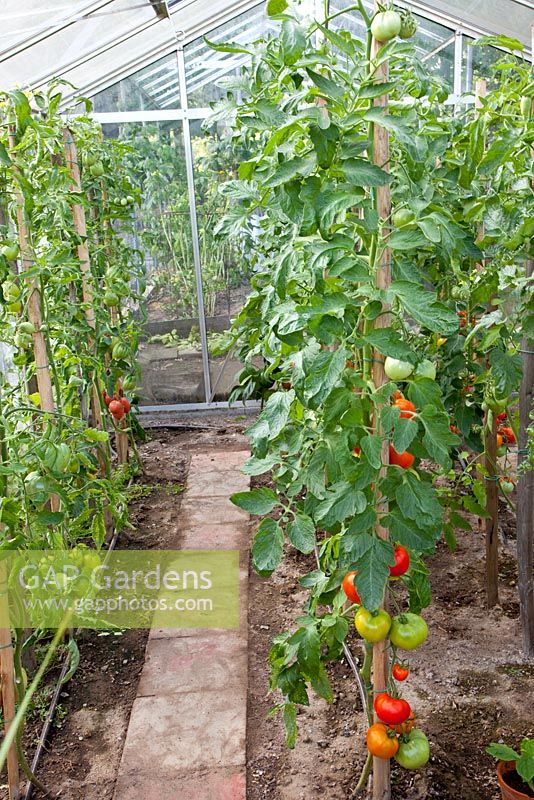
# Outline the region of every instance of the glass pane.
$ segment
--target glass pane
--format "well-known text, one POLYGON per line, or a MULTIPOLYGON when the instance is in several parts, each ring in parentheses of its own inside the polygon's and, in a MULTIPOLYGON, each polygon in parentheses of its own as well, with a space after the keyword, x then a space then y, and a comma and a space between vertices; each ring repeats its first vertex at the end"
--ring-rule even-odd
POLYGON ((502 79, 498 73, 494 73, 491 67, 501 60, 509 62, 515 58, 510 54, 490 46, 472 46, 474 40, 464 36, 463 56, 462 61, 462 92, 470 92, 474 91, 476 80, 481 78, 486 79, 487 83, 488 89, 496 89, 502 79))
POLYGON ((237 201, 220 194, 219 185, 236 177, 238 165, 243 158, 242 154, 236 152, 228 136, 229 132, 223 122, 213 126, 207 131, 202 129, 200 121, 194 121, 191 128, 195 170, 195 181, 202 268, 203 289, 210 358, 210 368, 212 400, 225 400, 236 383, 237 376, 242 367, 241 363, 231 351, 223 355, 218 355, 217 349, 224 340, 224 332, 230 328, 231 320, 240 311, 249 292, 251 271, 248 264, 244 261, 236 239, 225 236, 219 239, 215 237, 214 230, 217 223, 237 201))
POLYGON ((141 386, 139 390, 142 405, 171 404, 189 402, 203 402, 205 398, 195 276, 186 175, 182 122, 132 123, 103 126, 105 134, 124 141, 129 147, 127 159, 132 180, 141 187, 143 202, 138 214, 136 246, 144 253, 147 275, 147 285, 144 301, 144 335, 140 345, 141 386))
POLYGON ((93 96, 92 99, 95 112, 107 112, 180 108, 180 96, 176 54, 172 53, 158 61, 109 87, 93 96))
MULTIPOLYGON (((227 93, 224 89, 217 86, 217 82, 224 77, 240 74, 241 67, 249 62, 248 54, 223 53, 211 50, 202 37, 188 44, 184 49, 188 92, 189 107, 206 107, 224 97, 227 93)), ((245 45, 263 37, 270 31, 278 30, 278 26, 266 17, 264 1, 257 6, 207 34, 207 38, 215 42, 230 41, 245 45)))

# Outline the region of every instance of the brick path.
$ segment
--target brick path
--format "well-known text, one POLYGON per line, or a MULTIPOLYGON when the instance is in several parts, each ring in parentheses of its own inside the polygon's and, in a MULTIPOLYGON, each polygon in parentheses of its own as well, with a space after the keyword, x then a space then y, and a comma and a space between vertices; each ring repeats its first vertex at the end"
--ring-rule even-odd
POLYGON ((146 658, 132 710, 113 800, 246 800, 246 786, 247 614, 248 515, 230 503, 229 495, 249 489, 249 479, 239 471, 249 453, 244 450, 193 455, 177 527, 181 534, 175 546, 181 549, 241 549, 240 591, 241 595, 241 623, 238 631, 194 629, 151 631, 146 650, 146 658))

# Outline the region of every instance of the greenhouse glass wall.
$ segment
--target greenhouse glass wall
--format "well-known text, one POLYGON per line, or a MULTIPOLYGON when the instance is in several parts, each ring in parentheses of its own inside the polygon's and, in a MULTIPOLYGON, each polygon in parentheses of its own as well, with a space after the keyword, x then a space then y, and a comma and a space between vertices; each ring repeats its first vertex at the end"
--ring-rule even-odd
MULTIPOLYGON (((226 402, 241 365, 232 351, 220 356, 218 347, 249 290, 251 271, 237 244, 216 237, 216 226, 233 201, 219 192, 220 184, 235 176, 242 155, 231 146, 223 102, 228 89, 239 92, 238 78, 250 55, 215 51, 207 42, 231 41, 242 47, 268 35, 274 25, 265 14, 265 3, 252 0, 176 0, 172 2, 120 0, 93 2, 55 2, 52 10, 30 0, 33 27, 22 29, 27 14, 7 14, 0 58, 0 82, 42 86, 55 74, 66 79, 77 88, 71 92, 91 97, 93 116, 102 124, 103 134, 125 143, 132 173, 143 191, 134 244, 143 255, 148 276, 143 309, 138 310, 145 320, 140 362, 142 367, 141 402, 146 409, 226 402), (209 120, 218 102, 216 121, 209 120)), ((416 13, 419 27, 415 44, 421 58, 446 85, 451 105, 470 101, 477 77, 490 78, 490 65, 506 54, 492 46, 471 46, 479 36, 499 31, 529 44, 529 0, 508 0, 509 15, 503 15, 503 2, 466 3, 438 0, 399 2, 416 13)), ((333 20, 333 26, 347 26, 363 40, 365 34, 359 15, 351 11, 333 20)), ((319 17, 324 2, 301 0, 302 14, 319 17)), ((330 0, 331 15, 353 6, 351 0, 330 0)))

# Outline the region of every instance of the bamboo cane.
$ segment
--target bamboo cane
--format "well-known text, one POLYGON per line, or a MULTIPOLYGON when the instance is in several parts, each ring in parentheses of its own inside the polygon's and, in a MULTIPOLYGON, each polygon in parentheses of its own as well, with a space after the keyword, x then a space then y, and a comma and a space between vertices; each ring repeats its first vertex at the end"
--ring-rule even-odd
MULTIPOLYGON (((42 330, 41 293, 38 278, 34 277, 24 277, 29 292, 28 303, 28 319, 34 326, 33 339, 33 344, 36 372, 36 376, 40 407, 44 411, 52 414, 56 411, 45 336, 42 330)), ((16 212, 20 253, 21 275, 33 266, 35 262, 30 242, 29 232, 26 220, 24 198, 18 181, 19 169, 14 162, 13 167, 13 174, 15 178, 15 190, 16 212)), ((9 132, 9 145, 11 152, 15 151, 16 144, 15 129, 12 125, 9 132)), ((58 511, 60 506, 59 498, 55 495, 51 495, 50 499, 51 511, 58 511)))
MULTIPOLYGON (((492 608, 499 602, 498 589, 498 544, 499 510, 498 504, 499 488, 497 477, 497 422, 495 415, 491 413, 491 426, 488 427, 490 412, 486 412, 484 428, 484 456, 485 478, 486 511, 488 515, 485 524, 486 538, 485 542, 486 550, 486 603, 488 608, 492 608)), ((483 107, 483 100, 487 93, 487 84, 485 79, 478 79, 475 86, 475 107, 479 112, 483 107)), ((481 240, 484 236, 484 225, 480 224, 477 237, 481 240)), ((478 269, 484 269, 483 262, 478 269)), ((488 305, 490 311, 491 307, 491 301, 488 305)))
MULTIPOLYGON (((534 657, 534 582, 533 578, 534 568, 534 469, 531 467, 519 473, 517 492, 517 537, 518 583, 523 649, 525 656, 530 658, 534 657)), ((525 336, 522 341, 523 374, 519 397, 520 420, 518 459, 518 467, 527 459, 528 430, 531 421, 531 414, 534 408, 534 340, 525 336)), ((534 259, 527 259, 526 277, 531 279, 534 274, 534 259)), ((534 47, 534 24, 531 29, 532 43, 534 47)), ((534 159, 534 147, 531 155, 534 159)))
MULTIPOLYGON (((390 765, 388 760, 373 757, 373 800, 390 800, 391 796, 390 765)), ((375 694, 387 688, 388 658, 387 652, 388 640, 373 645, 373 689, 375 694)), ((389 138, 388 131, 376 123, 373 128, 374 163, 387 171, 389 168, 389 138)), ((379 289, 387 290, 391 283, 391 250, 386 246, 381 253, 376 275, 376 284, 379 289)), ((391 214, 391 198, 389 184, 377 188, 377 210, 379 218, 387 224, 391 214)), ((375 350, 373 358, 373 381, 377 388, 388 382, 384 370, 384 356, 375 350)), ((388 64, 385 60, 376 70, 376 80, 385 82, 388 80, 388 64)), ((382 313, 375 322, 375 327, 388 327, 390 323, 389 313, 382 313)), ((389 445, 385 439, 382 446, 382 463, 387 466, 389 459, 389 445)), ((381 539, 388 540, 390 532, 379 523, 376 529, 377 534, 381 539)), ((388 95, 383 95, 375 100, 375 106, 388 108, 388 95)), ((382 44, 373 38, 372 54, 375 58, 382 44)), ((380 434, 378 413, 375 418, 375 433, 380 434)), ((381 507, 381 512, 386 513, 387 507, 384 503, 381 507)), ((379 11, 379 2, 375 0, 375 11, 379 11)), ((381 472, 383 477, 388 470, 385 465, 381 472)), ((387 593, 383 604, 387 606, 387 593)))
MULTIPOLYGON (((5 561, 0 561, 0 681, 4 719, 4 728, 6 737, 14 720, 16 711, 15 698, 15 682, 14 661, 11 631, 9 627, 9 610, 7 596, 7 578, 5 561)), ((7 759, 7 767, 9 800, 17 800, 20 796, 19 767, 15 741, 9 748, 7 759)))

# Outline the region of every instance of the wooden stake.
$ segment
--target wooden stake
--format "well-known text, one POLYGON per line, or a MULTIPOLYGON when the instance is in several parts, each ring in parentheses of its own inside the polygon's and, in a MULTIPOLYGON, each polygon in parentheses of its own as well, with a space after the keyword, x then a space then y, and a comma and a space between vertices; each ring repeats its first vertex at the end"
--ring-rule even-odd
MULTIPOLYGON (((15 697, 15 683, 14 660, 10 627, 4 627, 9 619, 9 610, 7 596, 7 585, 6 564, 2 561, 0 565, 0 614, 2 626, 0 630, 0 682, 2 693, 2 702, 5 734, 8 734, 16 712, 15 697)), ((7 765, 9 800, 16 800, 20 799, 19 768, 15 741, 10 747, 7 757, 7 765)))
MULTIPOLYGON (((518 584, 520 607, 520 619, 522 632, 523 650, 526 657, 534 659, 534 481, 534 470, 531 465, 530 469, 519 473, 517 492, 517 538, 518 584)), ((523 373, 519 399, 520 423, 518 450, 518 468, 526 460, 528 436, 527 429, 531 422, 530 416, 534 408, 534 340, 525 336, 522 341, 523 373)), ((526 267, 526 277, 531 278, 534 274, 534 259, 528 259, 526 267)), ((534 47, 534 24, 531 29, 532 41, 534 47)), ((534 159, 534 147, 531 153, 534 159)))
MULTIPOLYGON (((40 401, 40 408, 44 411, 52 414, 56 411, 48 359, 48 355, 45 337, 42 331, 41 293, 38 278, 34 277, 24 277, 29 291, 28 304, 28 318, 34 327, 33 340, 37 385, 40 401)), ((15 189, 16 211, 22 275, 34 265, 35 261, 30 241, 29 231, 26 222, 24 198, 18 183, 15 179, 15 189)), ((16 144, 15 129, 11 126, 9 134, 9 144, 11 152, 15 151, 16 144)), ((52 511, 59 511, 60 501, 56 495, 51 495, 50 502, 52 511)), ((18 168, 14 163, 13 173, 17 180, 19 174, 18 168)))
MULTIPOLYGON (((373 757, 373 800, 391 800, 390 774, 390 765, 388 760, 373 757)), ((388 670, 387 640, 374 645, 373 650, 373 689, 375 693, 386 690, 388 670)), ((384 169, 389 171, 389 132, 378 124, 374 124, 374 163, 384 169)), ((388 289, 391 283, 391 251, 387 246, 381 254, 376 276, 376 284, 379 289, 388 289)), ((388 224, 391 214, 391 199, 389 185, 377 187, 377 210, 380 220, 388 224)), ((384 356, 375 350, 373 365, 373 380, 376 387, 380 387, 388 380, 384 371, 384 356)), ((388 81, 388 64, 384 61, 378 68, 375 75, 377 81, 388 81)), ((388 327, 390 323, 389 313, 382 313, 375 322, 375 327, 388 327)), ((382 463, 387 464, 389 460, 389 445, 385 439, 382 451, 382 463)), ((378 523, 376 531, 379 537, 388 541, 389 531, 378 523)), ((383 95, 375 100, 375 106, 388 108, 388 95, 383 95)), ((374 58, 381 46, 379 42, 373 40, 372 54, 374 58)), ((378 415, 375 420, 375 432, 381 434, 378 415)), ((379 510, 383 513, 387 513, 387 505, 383 504, 379 510)), ((382 476, 386 473, 388 467, 383 467, 382 476)), ((375 9, 379 10, 378 2, 375 0, 375 9)), ((384 603, 387 605, 387 595, 384 603)))
MULTIPOLYGON (((499 485, 497 479, 497 421, 492 413, 492 424, 488 428, 489 413, 487 411, 484 422, 484 452, 486 511, 488 515, 485 522, 486 540, 486 606, 491 608, 499 602, 498 590, 498 545, 499 511, 498 501, 499 495, 499 485)), ((479 112, 483 107, 483 100, 487 93, 487 84, 485 79, 478 79, 475 86, 475 107, 479 112)), ((478 238, 482 239, 484 235, 484 227, 482 223, 478 230, 478 238)), ((488 305, 489 312, 493 308, 490 301, 488 305)), ((479 270, 484 268, 484 264, 480 264, 479 270)))

